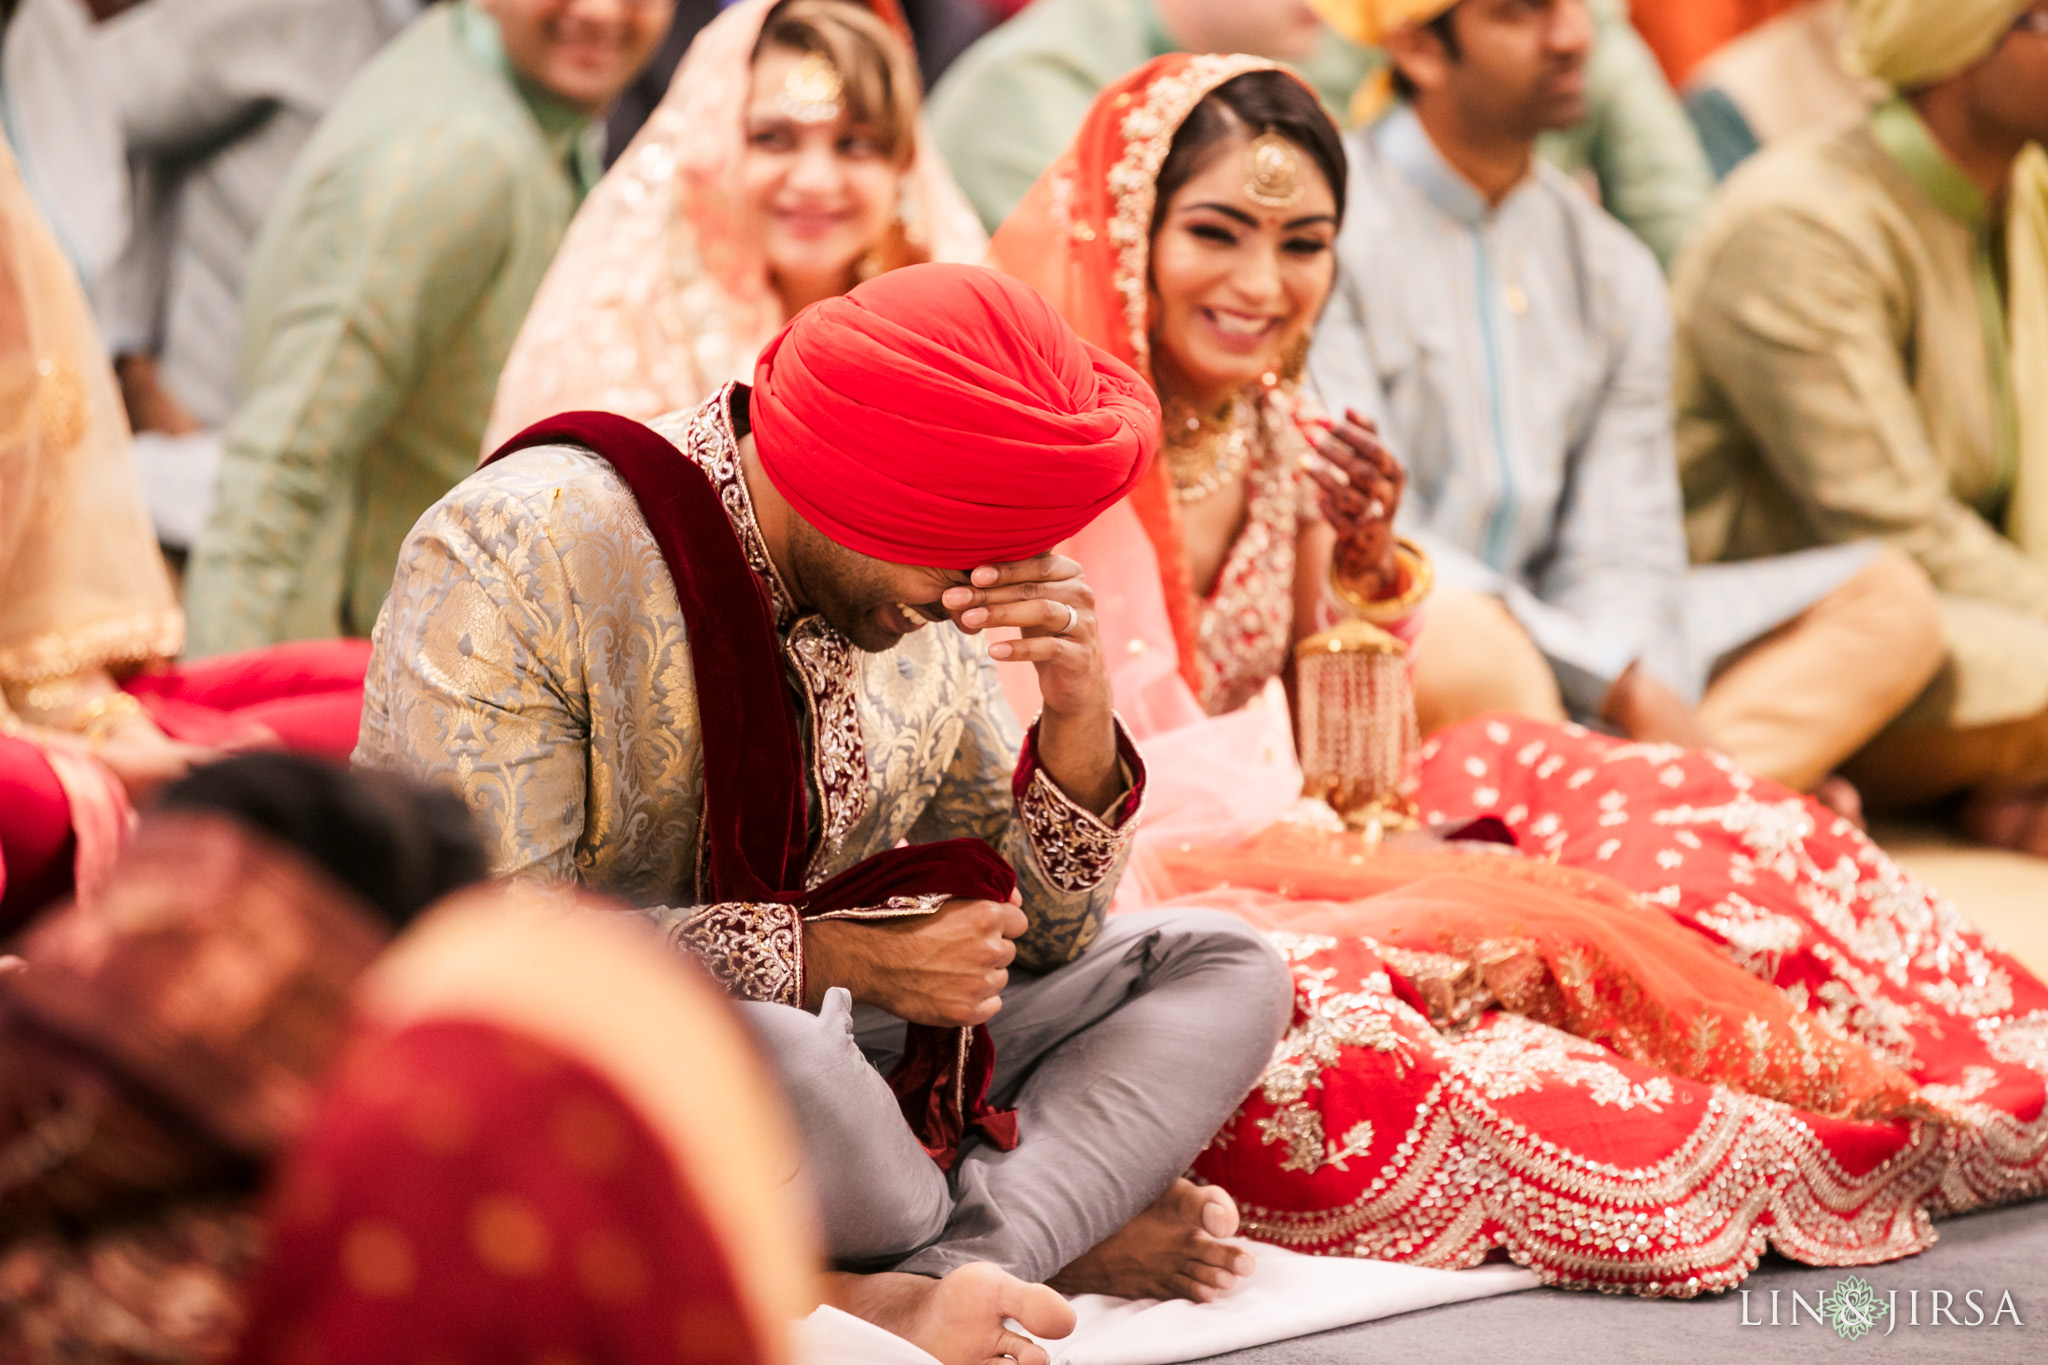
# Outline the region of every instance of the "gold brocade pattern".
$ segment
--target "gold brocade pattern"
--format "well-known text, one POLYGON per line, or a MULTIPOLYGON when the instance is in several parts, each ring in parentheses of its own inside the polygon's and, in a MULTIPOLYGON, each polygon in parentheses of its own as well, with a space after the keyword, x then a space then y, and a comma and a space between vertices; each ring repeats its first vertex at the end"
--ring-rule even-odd
MULTIPOLYGON (((537 447, 491 464, 446 495, 414 528, 374 640, 357 762, 457 787, 479 817, 497 874, 547 882, 577 882, 646 908, 668 934, 690 941, 741 995, 785 1001, 801 988, 801 939, 782 908, 694 904, 702 794, 699 700, 675 588, 632 494, 604 460, 574 447, 537 447)), ((806 878, 812 885, 899 843, 979 836, 1015 865, 1031 929, 1019 943, 1019 963, 1041 971, 1073 958, 1099 930, 1135 819, 1113 826, 1073 807, 1034 835, 1010 791, 1023 739, 987 661, 969 639, 945 624, 919 630, 886 654, 862 654, 792 615, 767 562, 738 471, 727 388, 698 409, 653 424, 710 472, 734 526, 790 632, 790 679, 805 696, 810 796, 819 838, 806 878), (1085 850, 1106 837, 1117 845, 1106 863, 1085 850)))

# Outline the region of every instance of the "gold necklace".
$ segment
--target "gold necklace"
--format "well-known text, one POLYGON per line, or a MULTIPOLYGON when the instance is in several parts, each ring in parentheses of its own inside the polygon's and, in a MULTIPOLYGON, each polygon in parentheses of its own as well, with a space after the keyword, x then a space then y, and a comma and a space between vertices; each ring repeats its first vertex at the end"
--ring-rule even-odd
POLYGON ((1234 396, 1223 408, 1205 417, 1176 402, 1169 406, 1162 445, 1176 500, 1183 504, 1201 501, 1242 476, 1249 464, 1256 410, 1241 394, 1234 396))

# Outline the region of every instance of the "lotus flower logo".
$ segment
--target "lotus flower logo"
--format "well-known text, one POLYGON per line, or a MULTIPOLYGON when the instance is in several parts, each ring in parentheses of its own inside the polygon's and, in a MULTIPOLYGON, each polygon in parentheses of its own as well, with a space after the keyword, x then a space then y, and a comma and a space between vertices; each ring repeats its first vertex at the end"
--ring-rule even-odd
POLYGON ((1874 1329, 1882 1318, 1888 1315, 1889 1309, 1872 1286, 1860 1276, 1851 1276, 1840 1280, 1832 1291, 1824 1294, 1821 1309, 1822 1320, 1844 1339, 1855 1340, 1874 1329))

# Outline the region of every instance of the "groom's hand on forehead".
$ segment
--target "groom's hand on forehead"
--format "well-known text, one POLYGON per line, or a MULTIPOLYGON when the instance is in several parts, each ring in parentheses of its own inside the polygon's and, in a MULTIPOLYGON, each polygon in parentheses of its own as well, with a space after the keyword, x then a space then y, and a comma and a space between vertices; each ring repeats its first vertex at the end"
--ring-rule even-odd
POLYGON ((1070 618, 1064 603, 1070 601, 1081 607, 1092 607, 1092 596, 1081 576, 1081 565, 1064 555, 1049 553, 1022 560, 979 566, 943 593, 940 605, 962 631, 971 634, 998 627, 1051 630, 1066 624, 1070 618))

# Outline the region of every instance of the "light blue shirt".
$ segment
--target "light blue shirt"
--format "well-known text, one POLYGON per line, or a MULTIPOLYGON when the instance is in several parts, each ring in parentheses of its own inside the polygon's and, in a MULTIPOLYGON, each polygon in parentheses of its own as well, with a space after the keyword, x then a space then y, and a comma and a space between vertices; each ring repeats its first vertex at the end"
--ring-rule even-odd
POLYGON ((1804 610, 1855 572, 1873 552, 1864 547, 1689 572, 1674 452, 1671 395, 1672 326, 1663 274, 1651 252, 1559 172, 1541 163, 1499 205, 1492 205, 1438 153, 1413 111, 1406 106, 1347 138, 1352 176, 1334 294, 1316 334, 1309 373, 1319 397, 1335 414, 1354 407, 1373 419, 1412 477, 1401 526, 1431 551, 1444 582, 1501 597, 1552 664, 1568 707, 1581 716, 1596 715, 1612 682, 1634 661, 1695 702, 1716 660, 1804 610))

